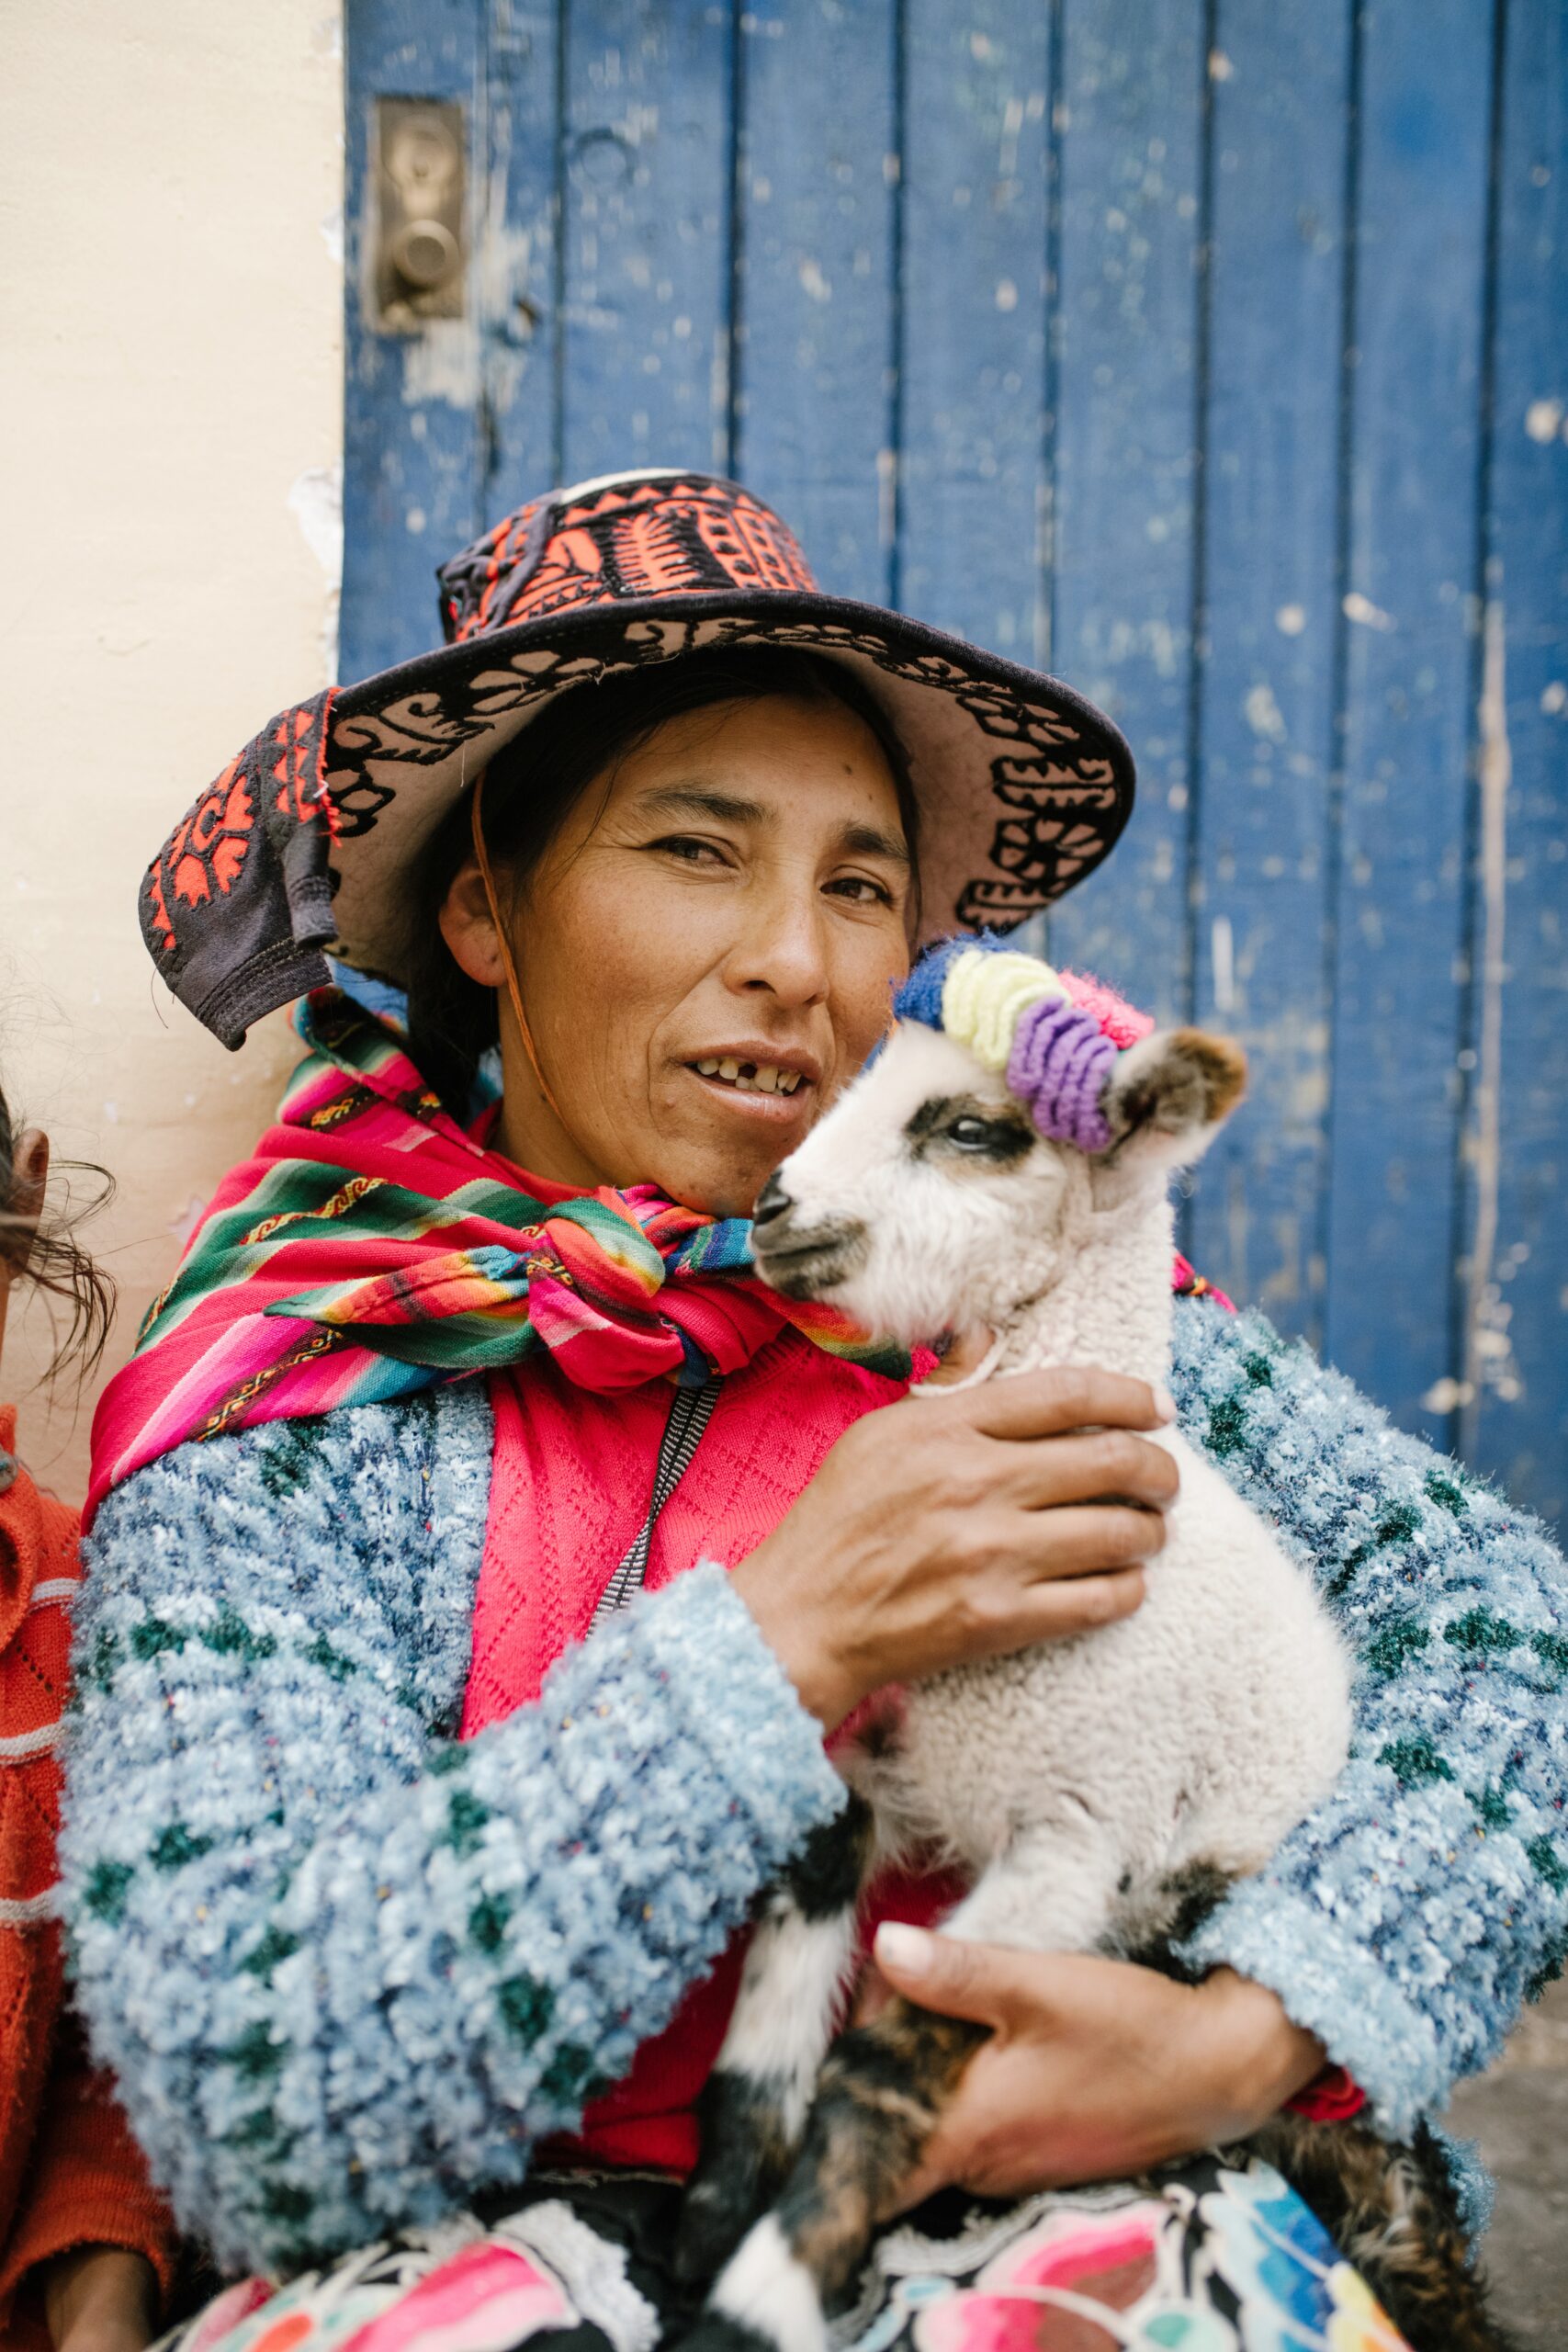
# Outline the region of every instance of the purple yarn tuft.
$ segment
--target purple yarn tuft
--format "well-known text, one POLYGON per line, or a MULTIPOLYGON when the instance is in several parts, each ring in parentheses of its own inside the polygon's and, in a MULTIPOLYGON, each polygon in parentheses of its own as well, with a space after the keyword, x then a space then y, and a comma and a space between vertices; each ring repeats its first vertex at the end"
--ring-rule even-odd
POLYGON ((1007 1086, 1030 1110, 1035 1128, 1043 1136, 1068 1143, 1088 1153, 1103 1151, 1111 1143, 1111 1130, 1100 1102, 1119 1049, 1104 1034, 1094 1015, 1056 997, 1030 1007, 1019 1020, 1006 1071, 1007 1086))

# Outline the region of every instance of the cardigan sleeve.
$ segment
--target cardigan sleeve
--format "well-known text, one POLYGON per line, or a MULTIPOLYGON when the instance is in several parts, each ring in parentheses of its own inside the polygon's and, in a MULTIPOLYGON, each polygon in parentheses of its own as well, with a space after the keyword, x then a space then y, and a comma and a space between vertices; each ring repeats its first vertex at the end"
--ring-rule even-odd
MULTIPOLYGON (((66 2018, 56 2042, 37 2137, 28 2154, 28 2184, 0 2262, 0 2342, 11 2343, 10 2327, 22 2333, 28 2314, 14 2317, 13 2298, 25 2306, 36 2286, 37 2267, 62 2254, 87 2245, 111 2246, 142 2255, 155 2272, 160 2298, 166 2300, 174 2280, 178 2249, 172 2217, 149 2183, 144 2159, 130 2136, 110 2080, 88 2067, 74 2018, 66 2018)), ((40 2321, 36 2332, 40 2342, 49 2340, 40 2321)))
POLYGON ((209 2238, 221 2262, 279 2270, 466 2204, 479 2186, 515 2183, 537 2136, 573 2125, 592 2089, 622 2075, 806 1834, 843 1802, 819 1733, 719 1569, 699 1566, 558 1662, 538 1700, 464 1744, 441 1735, 460 1708, 489 1483, 490 1419, 482 1391, 472 1385, 184 1447, 130 1477, 99 1510, 78 1633, 78 1713, 69 1747, 62 1869, 82 2013, 182 2223, 209 2238))
POLYGON ((1269 1985, 1367 2092, 1378 2127, 1397 2137, 1445 2105, 1455 2081, 1495 2056, 1525 1999, 1560 1972, 1568 1944, 1568 1577, 1542 1529, 1461 1467, 1398 1431, 1348 1384, 1251 1312, 1234 1317, 1200 1300, 1178 1306, 1174 1385, 1182 1425, 1312 1573, 1350 1645, 1356 1667, 1352 1756, 1331 1795, 1284 1843, 1268 1868, 1233 1891, 1194 1938, 1188 1954, 1201 1966, 1224 1962, 1269 1985))

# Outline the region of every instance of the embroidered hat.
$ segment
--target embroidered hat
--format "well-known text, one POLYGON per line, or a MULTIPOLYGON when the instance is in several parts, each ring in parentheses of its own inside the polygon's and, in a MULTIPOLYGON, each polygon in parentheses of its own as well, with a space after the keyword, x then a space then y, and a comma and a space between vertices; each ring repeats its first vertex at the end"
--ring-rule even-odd
POLYGON ((446 645, 353 685, 326 690, 273 718, 196 802, 147 870, 140 899, 143 938, 169 988, 228 1046, 238 1047, 250 1023, 327 979, 327 950, 365 972, 397 982, 406 938, 411 877, 430 834, 491 756, 557 696, 580 684, 699 650, 777 646, 807 650, 844 665, 876 699, 904 747, 922 821, 921 880, 928 936, 958 927, 1008 931, 1089 874, 1111 849, 1132 808, 1134 767, 1125 741, 1100 711, 1057 681, 875 605, 822 595, 792 532, 761 499, 732 481, 659 468, 620 474, 546 494, 502 522, 438 572, 446 645))

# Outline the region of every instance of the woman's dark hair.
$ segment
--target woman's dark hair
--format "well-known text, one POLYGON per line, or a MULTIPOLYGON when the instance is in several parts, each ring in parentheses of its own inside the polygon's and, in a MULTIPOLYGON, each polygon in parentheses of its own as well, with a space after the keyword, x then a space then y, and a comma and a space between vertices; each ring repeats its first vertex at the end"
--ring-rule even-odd
MULTIPOLYGON (((860 718, 875 737, 891 770, 912 862, 918 852, 916 808, 905 753, 883 710, 847 669, 816 655, 795 650, 743 649, 682 656, 649 670, 631 671, 566 691, 490 762, 484 775, 483 829, 490 857, 510 878, 513 906, 560 828, 586 789, 666 722, 709 707, 780 698, 813 708, 839 703, 860 718)), ((425 848, 415 879, 409 949, 404 959, 408 990, 410 1050, 420 1070, 455 1116, 467 1119, 479 1061, 499 1036, 497 991, 465 976, 446 944, 437 920, 454 879, 471 853, 470 797, 466 795, 443 820, 425 848)))
POLYGON ((48 1200, 37 1218, 18 1206, 25 1178, 16 1158, 21 1129, 0 1091, 0 1257, 65 1310, 69 1319, 62 1338, 56 1322, 57 1346, 44 1377, 53 1379, 74 1356, 80 1379, 88 1377, 100 1361, 111 1327, 115 1303, 114 1282, 77 1241, 76 1228, 108 1202, 115 1188, 108 1171, 88 1162, 56 1163, 51 1170, 51 1191, 64 1178, 61 1204, 51 1211, 48 1200), (73 1196, 73 1179, 91 1180, 86 1197, 73 1196))

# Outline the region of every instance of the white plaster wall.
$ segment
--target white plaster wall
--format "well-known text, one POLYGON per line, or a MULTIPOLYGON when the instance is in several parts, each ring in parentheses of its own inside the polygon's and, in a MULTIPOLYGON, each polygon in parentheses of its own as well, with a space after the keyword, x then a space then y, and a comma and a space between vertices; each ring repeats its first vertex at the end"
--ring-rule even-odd
MULTIPOLYGON (((341 460, 341 37, 333 0, 52 1, 0 7, 0 249, 6 254, 0 340, 0 503, 6 545, 0 616, 0 1075, 13 1105, 49 1128, 58 1152, 103 1160, 118 1179, 118 1202, 93 1231, 121 1288, 121 1313, 104 1374, 123 1361, 143 1306, 168 1276, 196 1207, 267 1121, 293 1043, 277 1015, 231 1057, 156 982, 136 925, 137 882, 158 842, 194 796, 273 712, 324 683, 336 603, 330 534, 321 525, 341 460)), ((35 1475, 73 1500, 82 1496, 93 1393, 48 1400, 34 1386, 49 1329, 35 1310, 12 1328, 0 1388, 21 1404, 21 1446, 35 1475)))

